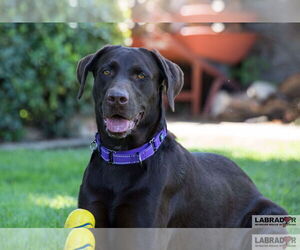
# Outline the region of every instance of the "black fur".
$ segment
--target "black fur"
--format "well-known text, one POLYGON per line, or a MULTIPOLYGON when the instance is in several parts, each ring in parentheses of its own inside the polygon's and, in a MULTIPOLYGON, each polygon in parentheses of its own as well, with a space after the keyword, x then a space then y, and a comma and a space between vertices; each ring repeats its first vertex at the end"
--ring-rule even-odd
MULTIPOLYGON (((112 165, 104 161, 99 155, 98 151, 94 151, 88 166, 85 172, 79 195, 79 207, 90 210, 96 217, 96 227, 205 227, 251 227, 251 215, 268 214, 286 214, 285 210, 262 196, 248 176, 234 163, 225 157, 214 154, 204 153, 190 153, 177 142, 172 135, 169 135, 155 154, 143 162, 142 166, 138 164, 126 165, 112 165)), ((159 53, 140 48, 129 48, 118 46, 108 46, 103 49, 82 59, 79 63, 77 71, 78 80, 81 84, 79 98, 82 94, 87 74, 91 71, 95 78, 94 82, 93 93, 97 126, 104 145, 114 150, 128 150, 141 146, 152 138, 154 134, 166 125, 162 99, 163 92, 165 89, 170 106, 174 110, 174 99, 181 89, 183 84, 183 73, 177 65, 162 57, 159 53), (143 117, 134 130, 124 136, 113 135, 107 132, 103 119, 108 116, 117 115, 130 119, 140 112, 143 113, 143 117), (126 92, 129 97, 128 103, 122 106, 110 105, 107 101, 107 91, 112 88, 116 88, 126 92), (137 79, 135 74, 142 71, 147 75, 144 79, 137 79), (112 73, 109 77, 101 73, 106 66, 112 73)))

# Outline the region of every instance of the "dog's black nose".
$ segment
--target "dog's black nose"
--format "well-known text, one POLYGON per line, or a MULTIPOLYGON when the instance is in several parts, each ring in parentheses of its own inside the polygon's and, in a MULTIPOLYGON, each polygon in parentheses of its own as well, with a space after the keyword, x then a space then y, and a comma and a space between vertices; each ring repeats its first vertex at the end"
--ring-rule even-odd
POLYGON ((111 104, 116 104, 123 105, 127 104, 129 99, 129 95, 127 91, 123 89, 116 88, 112 88, 108 90, 107 94, 107 98, 106 98, 108 103, 111 104))

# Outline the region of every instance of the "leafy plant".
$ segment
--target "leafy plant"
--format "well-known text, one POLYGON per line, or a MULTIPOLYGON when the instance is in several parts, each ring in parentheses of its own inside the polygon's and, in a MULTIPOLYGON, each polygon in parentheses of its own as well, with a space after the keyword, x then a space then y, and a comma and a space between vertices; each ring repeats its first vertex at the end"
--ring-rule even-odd
POLYGON ((86 106, 91 102, 86 94, 79 103, 76 99, 78 87, 76 76, 76 66, 79 59, 87 54, 91 53, 106 44, 122 44, 128 34, 120 31, 117 25, 112 23, 82 24, 53 23, 47 24, 37 23, 39 24, 0 24, 0 31, 0 125, 0 141, 21 140, 25 125, 37 127, 42 130, 45 136, 49 137, 70 135, 67 125, 70 118, 76 113, 87 110, 86 106))
POLYGON ((50 1, 40 0, 28 0, 24 1, 20 0, 0 0, 0 22, 47 22, 51 21, 62 22, 114 22, 124 21, 128 16, 129 9, 127 8, 127 0, 117 1, 119 0, 54 0, 50 1), (121 9, 120 2, 123 7, 122 12, 120 12, 121 9))
POLYGON ((253 82, 253 81, 258 80, 260 79, 263 71, 267 69, 269 65, 266 60, 258 56, 250 56, 240 63, 239 65, 232 68, 230 73, 232 78, 234 78, 238 80, 243 86, 247 86, 253 82))

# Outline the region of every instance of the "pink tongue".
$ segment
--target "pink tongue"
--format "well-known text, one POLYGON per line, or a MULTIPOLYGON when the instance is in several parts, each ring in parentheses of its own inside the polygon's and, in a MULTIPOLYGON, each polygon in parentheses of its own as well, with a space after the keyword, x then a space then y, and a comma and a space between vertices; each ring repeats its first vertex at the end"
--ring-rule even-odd
POLYGON ((106 125, 108 130, 115 133, 122 133, 127 131, 133 128, 134 124, 134 122, 132 121, 120 118, 110 118, 106 119, 106 125))

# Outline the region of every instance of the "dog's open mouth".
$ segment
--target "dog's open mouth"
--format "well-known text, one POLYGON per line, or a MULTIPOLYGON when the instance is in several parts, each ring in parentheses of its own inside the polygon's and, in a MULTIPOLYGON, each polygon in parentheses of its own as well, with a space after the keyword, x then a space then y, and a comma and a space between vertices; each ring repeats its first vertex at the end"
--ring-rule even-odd
POLYGON ((119 136, 126 135, 136 127, 140 121, 143 115, 143 112, 141 112, 132 119, 128 119, 124 117, 119 115, 115 115, 109 118, 105 118, 104 121, 107 131, 111 134, 119 136))

